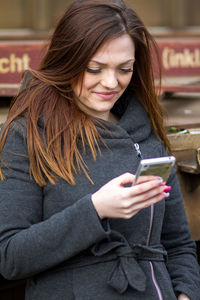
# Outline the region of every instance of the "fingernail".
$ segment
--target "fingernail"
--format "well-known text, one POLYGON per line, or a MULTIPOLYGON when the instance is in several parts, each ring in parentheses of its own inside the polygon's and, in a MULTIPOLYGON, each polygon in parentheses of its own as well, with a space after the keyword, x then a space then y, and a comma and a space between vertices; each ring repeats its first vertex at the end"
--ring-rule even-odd
POLYGON ((163 191, 165 192, 169 192, 171 190, 171 186, 166 187, 163 191))
POLYGON ((165 198, 169 197, 170 195, 170 193, 163 193, 165 194, 165 198))
POLYGON ((161 177, 157 177, 160 179, 158 179, 158 183, 159 185, 163 184, 163 179, 161 177))

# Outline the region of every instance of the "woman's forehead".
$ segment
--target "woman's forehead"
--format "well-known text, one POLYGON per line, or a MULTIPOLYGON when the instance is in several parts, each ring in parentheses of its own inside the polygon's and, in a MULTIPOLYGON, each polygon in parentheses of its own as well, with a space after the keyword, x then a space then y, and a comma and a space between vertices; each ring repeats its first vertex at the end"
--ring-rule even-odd
POLYGON ((133 61, 135 58, 135 46, 133 41, 129 35, 125 34, 123 35, 105 42, 97 51, 93 56, 92 55, 91 61, 97 62, 101 64, 109 63, 109 61, 117 60, 118 63, 122 63, 130 61, 133 61))

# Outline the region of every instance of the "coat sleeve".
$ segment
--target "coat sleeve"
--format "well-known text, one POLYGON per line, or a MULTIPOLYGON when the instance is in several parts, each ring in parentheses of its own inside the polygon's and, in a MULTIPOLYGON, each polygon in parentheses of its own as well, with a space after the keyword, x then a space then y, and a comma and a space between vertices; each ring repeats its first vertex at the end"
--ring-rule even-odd
POLYGON ((86 195, 74 204, 55 214, 45 221, 42 220, 43 198, 43 189, 36 184, 29 174, 29 161, 27 153, 25 129, 15 123, 9 130, 5 146, 1 154, 1 164, 6 180, 0 182, 0 273, 7 279, 19 279, 29 277, 51 268, 69 259, 100 240, 106 237, 107 233, 102 226, 91 200, 91 195, 86 195))
POLYGON ((178 180, 177 179, 175 167, 172 173, 167 184, 172 186, 172 189, 170 193, 170 197, 166 199, 166 204, 165 213, 162 231, 162 243, 167 251, 168 255, 167 267, 172 280, 173 287, 176 294, 185 293, 192 300, 198 300, 200 296, 200 279, 199 266, 197 260, 196 253, 195 242, 191 240, 190 236, 190 232, 185 212, 182 198, 178 180))

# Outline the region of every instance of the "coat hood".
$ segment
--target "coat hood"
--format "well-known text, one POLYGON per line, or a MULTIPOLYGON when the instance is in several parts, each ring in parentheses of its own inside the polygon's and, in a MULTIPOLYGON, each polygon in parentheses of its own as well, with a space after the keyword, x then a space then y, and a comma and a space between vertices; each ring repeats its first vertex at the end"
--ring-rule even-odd
POLYGON ((98 123, 96 127, 100 127, 100 134, 104 137, 111 133, 113 138, 119 138, 131 136, 134 142, 138 143, 148 138, 152 132, 152 128, 150 120, 148 115, 145 109, 138 98, 136 96, 129 94, 122 97, 117 101, 112 110, 114 113, 120 117, 119 123, 115 124, 105 121, 101 122, 102 126, 101 127, 98 123), (109 128, 109 134, 108 132, 108 127, 109 128), (106 129, 104 128, 106 124, 106 129))

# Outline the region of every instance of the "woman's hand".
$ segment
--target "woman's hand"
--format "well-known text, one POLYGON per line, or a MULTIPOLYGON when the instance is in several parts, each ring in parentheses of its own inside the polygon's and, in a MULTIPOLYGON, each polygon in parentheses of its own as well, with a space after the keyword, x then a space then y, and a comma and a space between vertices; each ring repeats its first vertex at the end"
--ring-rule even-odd
POLYGON ((109 217, 110 218, 119 218, 128 219, 135 215, 141 210, 161 200, 170 194, 163 192, 167 187, 163 182, 161 178, 153 176, 141 176, 138 181, 136 185, 130 187, 126 187, 123 185, 133 183, 135 178, 135 175, 128 173, 122 175, 113 179, 103 186, 96 192, 92 196, 92 201, 95 208, 98 214, 101 219, 109 217))
POLYGON ((184 294, 180 294, 178 297, 178 300, 191 300, 189 297, 184 294))

